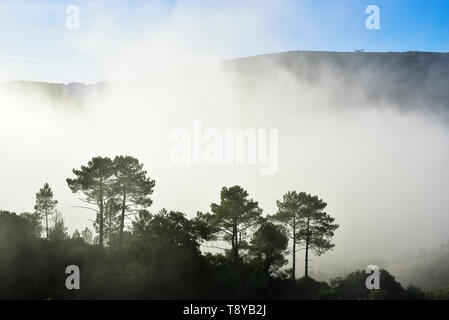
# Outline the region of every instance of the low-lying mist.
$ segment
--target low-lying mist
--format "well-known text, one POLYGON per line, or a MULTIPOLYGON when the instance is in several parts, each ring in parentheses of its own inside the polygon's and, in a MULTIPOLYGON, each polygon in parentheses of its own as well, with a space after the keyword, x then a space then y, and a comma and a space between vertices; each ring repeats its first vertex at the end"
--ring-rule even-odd
MULTIPOLYGON (((340 226, 335 235, 336 249, 320 257, 312 257, 312 274, 324 278, 370 264, 401 269, 409 266, 394 266, 394 258, 416 250, 435 247, 448 240, 447 228, 449 224, 447 188, 449 181, 449 133, 447 91, 443 82, 448 69, 448 59, 443 55, 438 63, 429 61, 436 57, 418 53, 394 54, 394 61, 386 54, 347 53, 342 64, 338 53, 309 53, 283 54, 221 62, 212 61, 164 70, 149 68, 158 62, 143 59, 117 60, 116 67, 127 74, 115 74, 117 80, 72 91, 66 89, 60 94, 50 94, 46 85, 39 88, 22 84, 4 84, 0 90, 0 208, 17 212, 33 211, 35 193, 48 181, 71 233, 91 225, 92 212, 73 207, 80 204, 76 195, 72 194, 65 181, 73 168, 79 168, 94 156, 132 155, 140 160, 156 184, 151 211, 155 212, 163 208, 182 211, 193 217, 197 211, 208 211, 211 203, 219 200, 221 186, 241 185, 258 202, 266 215, 276 213, 276 200, 289 190, 305 191, 319 196, 328 203, 328 211, 340 226), (169 156, 174 144, 170 137, 175 130, 182 129, 192 132, 194 121, 199 121, 203 129, 216 129, 223 133, 227 129, 279 129, 278 171, 272 175, 260 175, 259 165, 175 165, 169 156), (410 72, 408 58, 415 60, 425 72, 410 72)), ((303 272, 300 262, 298 274, 303 272)))

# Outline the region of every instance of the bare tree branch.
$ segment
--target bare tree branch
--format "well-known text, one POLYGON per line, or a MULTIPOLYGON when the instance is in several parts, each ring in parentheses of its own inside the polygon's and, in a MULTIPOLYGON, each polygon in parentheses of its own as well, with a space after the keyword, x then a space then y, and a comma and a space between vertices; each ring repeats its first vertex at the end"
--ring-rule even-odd
POLYGON ((91 210, 97 213, 99 213, 99 210, 94 209, 89 207, 79 206, 71 206, 74 208, 81 208, 91 210))
POLYGON ((227 249, 211 245, 210 246, 204 245, 202 245, 202 247, 209 248, 213 248, 223 250, 229 250, 227 249))

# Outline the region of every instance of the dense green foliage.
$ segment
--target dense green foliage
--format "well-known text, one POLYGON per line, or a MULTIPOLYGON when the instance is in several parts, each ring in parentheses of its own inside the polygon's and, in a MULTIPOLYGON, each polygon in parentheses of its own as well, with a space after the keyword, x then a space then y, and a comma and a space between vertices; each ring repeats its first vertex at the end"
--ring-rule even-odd
MULTIPOLYGON (((44 197, 50 205, 53 217, 51 225, 40 220, 43 205, 36 205, 36 212, 19 214, 0 210, 0 299, 252 299, 420 299, 426 297, 418 287, 403 288, 385 269, 381 271, 381 290, 368 290, 365 286, 366 274, 362 271, 353 272, 345 277, 332 280, 330 285, 307 277, 291 280, 283 269, 287 262, 289 237, 288 224, 292 217, 290 210, 295 206, 296 243, 307 245, 318 255, 334 247, 330 240, 337 226, 329 215, 323 211, 327 204, 311 194, 291 192, 284 196, 284 201, 292 195, 298 202, 293 206, 279 204, 282 213, 275 217, 263 217, 257 202, 249 198, 248 192, 239 186, 222 187, 219 204, 211 203, 211 213, 199 213, 191 220, 182 212, 163 209, 155 215, 146 209, 153 203, 150 198, 155 184, 147 175, 138 161, 130 157, 118 157, 114 160, 98 157, 74 172, 76 179, 66 179, 72 191, 82 193, 97 215, 94 225, 100 237, 95 237, 89 228, 69 236, 62 215, 55 210, 56 202, 48 184, 37 195, 37 203, 42 203, 44 197), (80 268, 80 290, 68 290, 65 285, 66 269, 71 264, 80 268), (222 253, 203 252, 201 248, 207 241, 226 241, 230 245, 222 253), (135 212, 131 227, 126 230, 123 225, 124 212, 135 212), (42 238, 42 225, 49 227, 42 238), (98 227, 100 217, 102 226, 98 227)), ((442 298, 445 292, 435 292, 427 297, 442 298)))
MULTIPOLYGON (((424 298, 423 292, 413 287, 405 289, 385 270, 381 271, 381 290, 368 291, 364 285, 366 275, 362 270, 332 281, 331 285, 311 279, 302 278, 294 282, 271 272, 284 264, 281 253, 285 247, 285 239, 272 224, 263 225, 255 234, 251 242, 254 246, 245 260, 237 263, 227 256, 219 254, 201 254, 200 242, 203 237, 194 220, 188 220, 183 213, 164 210, 154 215, 144 211, 140 213, 126 239, 121 253, 113 248, 104 248, 86 243, 82 237, 44 240, 35 236, 28 218, 4 211, 0 212, 0 270, 0 299, 88 299, 92 298, 190 299, 246 299, 250 298, 267 299, 409 299, 424 298), (72 264, 79 266, 81 273, 81 289, 70 291, 65 288, 65 267, 72 264)), ((429 294, 431 298, 447 298, 447 292, 440 291, 429 294)))
MULTIPOLYGON (((329 250, 333 249, 334 245, 331 241, 335 231, 339 226, 334 223, 334 218, 330 217, 324 210, 328 204, 316 196, 302 192, 298 193, 295 191, 286 193, 283 197, 283 201, 277 201, 278 211, 272 218, 282 224, 290 231, 289 235, 292 240, 293 246, 292 253, 294 262, 296 261, 296 252, 301 249, 305 249, 305 278, 308 277, 309 250, 319 256, 329 250), (297 250, 297 245, 304 247, 297 250)), ((295 264, 293 262, 292 278, 295 278, 295 264)))

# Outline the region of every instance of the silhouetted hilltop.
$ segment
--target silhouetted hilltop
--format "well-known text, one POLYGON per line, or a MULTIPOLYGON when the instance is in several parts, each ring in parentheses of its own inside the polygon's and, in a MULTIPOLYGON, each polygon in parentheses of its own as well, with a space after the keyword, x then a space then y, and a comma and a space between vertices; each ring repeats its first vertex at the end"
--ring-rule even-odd
POLYGON ((8 91, 15 90, 23 92, 23 91, 34 94, 40 94, 56 103, 65 104, 81 104, 89 95, 96 94, 101 94, 105 89, 106 83, 102 82, 95 84, 71 83, 67 84, 26 81, 12 81, 2 85, 4 85, 8 91))
MULTIPOLYGON (((245 83, 255 83, 264 78, 270 79, 273 72, 285 71, 292 75, 298 82, 322 90, 334 102, 339 105, 371 103, 388 105, 407 110, 417 108, 422 108, 434 111, 449 111, 449 53, 419 52, 397 52, 375 53, 357 51, 351 52, 292 51, 228 60, 223 62, 226 69, 243 79, 245 83)), ((80 101, 91 93, 101 93, 107 85, 103 82, 96 84, 87 85, 78 83, 60 84, 20 81, 7 84, 12 87, 20 87, 29 90, 40 90, 52 98, 59 101, 80 101)))
POLYGON ((241 74, 247 75, 249 80, 259 77, 268 77, 274 66, 293 73, 297 80, 311 85, 330 90, 336 102, 360 102, 360 98, 365 98, 369 101, 374 102, 386 103, 404 108, 423 107, 430 107, 434 110, 449 110, 449 53, 419 52, 388 52, 382 53, 358 52, 328 52, 306 51, 292 51, 230 60, 226 62, 231 68, 241 74))

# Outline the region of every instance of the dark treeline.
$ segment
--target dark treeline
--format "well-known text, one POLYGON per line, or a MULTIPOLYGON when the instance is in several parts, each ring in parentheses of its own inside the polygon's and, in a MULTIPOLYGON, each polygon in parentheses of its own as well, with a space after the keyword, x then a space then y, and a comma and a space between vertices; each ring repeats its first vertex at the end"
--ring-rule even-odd
POLYGON ((199 212, 191 220, 182 212, 163 209, 157 213, 149 212, 155 181, 150 178, 140 162, 132 157, 119 156, 114 159, 98 157, 92 159, 87 165, 73 171, 74 177, 67 179, 68 188, 81 197, 79 209, 95 211, 96 218, 93 222, 96 235, 88 228, 69 237, 62 215, 58 211, 51 187, 47 184, 36 194, 35 212, 18 214, 0 210, 0 299, 210 299, 419 299, 428 297, 419 288, 411 286, 405 289, 385 269, 380 272, 381 290, 368 290, 365 285, 366 273, 361 269, 341 278, 332 279, 330 283, 316 281, 308 276, 310 254, 320 255, 333 248, 332 238, 338 226, 325 210, 327 204, 320 198, 304 192, 289 191, 277 202, 278 212, 272 215, 263 215, 257 201, 250 198, 248 192, 239 186, 223 187, 220 194, 220 203, 211 203, 210 212, 199 212), (78 265, 81 275, 80 290, 67 290, 65 268, 70 265, 78 265), (295 277, 296 262, 299 249, 304 254, 305 274, 300 280, 295 277), (203 253, 200 248, 211 242, 213 247, 223 247, 221 253, 203 253), (286 269, 288 255, 292 256, 293 268, 286 269), (125 219, 131 219, 133 225, 125 227, 125 219))

